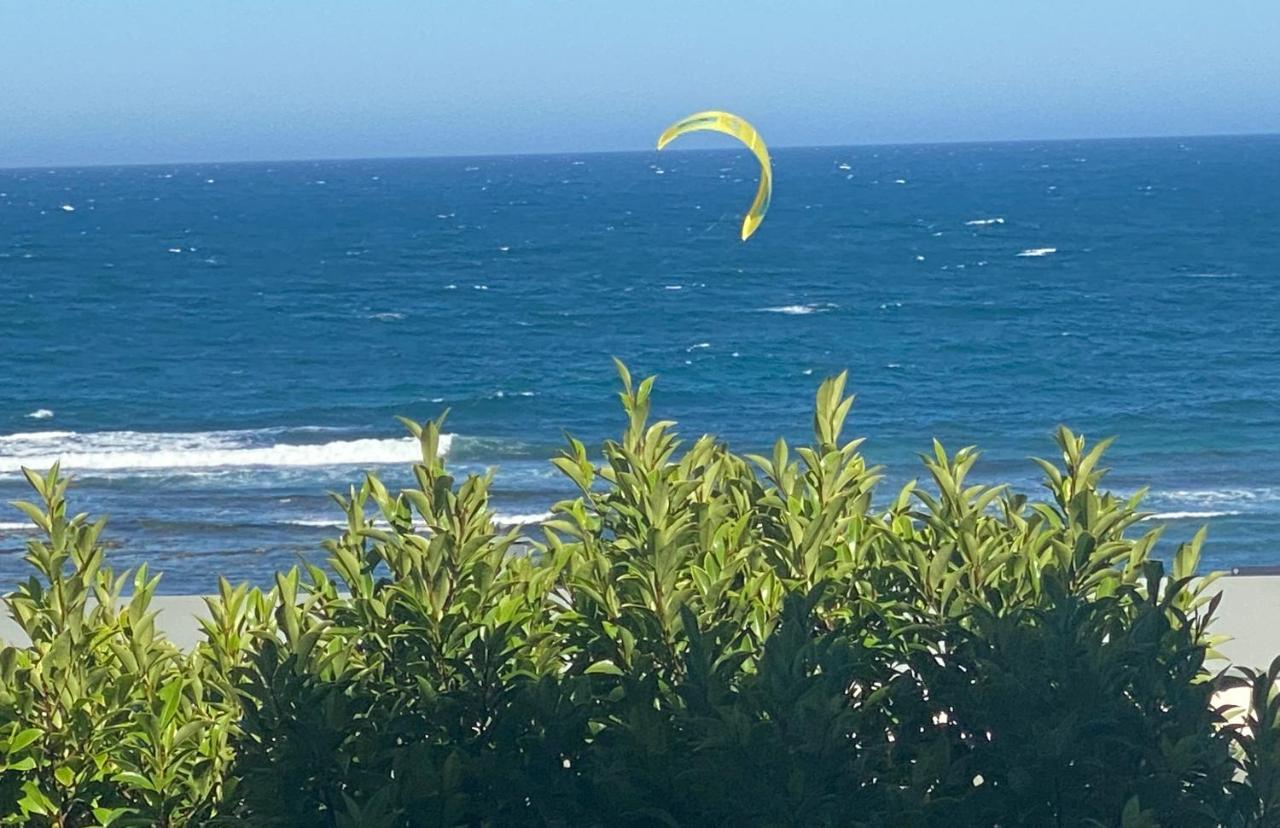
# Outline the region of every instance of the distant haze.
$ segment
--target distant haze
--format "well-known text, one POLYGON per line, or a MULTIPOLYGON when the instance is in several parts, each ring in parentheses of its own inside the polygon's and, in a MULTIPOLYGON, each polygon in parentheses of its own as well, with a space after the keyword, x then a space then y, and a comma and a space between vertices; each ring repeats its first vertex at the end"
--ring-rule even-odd
POLYGON ((1209 3, 1180 0, 928 2, 686 2, 408 2, 166 2, 89 3, 1 1, 0 6, 0 166, 134 162, 521 153, 645 148, 669 121, 700 108, 723 108, 743 113, 776 145, 848 144, 1280 131, 1280 3, 1270 0, 1209 3))

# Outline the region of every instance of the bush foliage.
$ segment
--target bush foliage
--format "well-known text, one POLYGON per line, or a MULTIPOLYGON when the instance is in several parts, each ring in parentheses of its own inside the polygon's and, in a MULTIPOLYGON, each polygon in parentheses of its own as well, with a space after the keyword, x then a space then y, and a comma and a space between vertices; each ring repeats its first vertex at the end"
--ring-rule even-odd
POLYGON ((739 456, 710 436, 682 446, 670 422, 650 420, 651 378, 636 384, 620 365, 625 431, 595 459, 573 438, 553 464, 579 488, 532 540, 494 527, 487 475, 454 480, 438 452, 441 422, 405 423, 423 447, 412 488, 393 493, 373 474, 338 500, 348 526, 326 545, 330 563, 280 573, 270 591, 220 583, 197 647, 184 653, 157 632, 149 603, 159 580, 145 570, 118 576, 103 564, 102 522, 68 514, 64 476, 27 472, 36 498, 20 505, 42 533, 27 549, 34 574, 9 596, 9 609, 31 643, 0 652, 0 822, 42 826, 112 825, 417 826, 494 825, 1243 826, 1276 824, 1280 814, 1280 704, 1273 690, 1277 671, 1217 673, 1210 627, 1217 599, 1196 572, 1202 536, 1176 549, 1167 566, 1153 554, 1160 532, 1140 525, 1139 498, 1122 499, 1100 489, 1104 448, 1060 429, 1057 462, 1043 462, 1044 500, 968 481, 978 453, 935 446, 923 459, 927 482, 877 496, 880 474, 841 433, 852 403, 839 376, 818 390, 811 446, 776 444, 770 456, 739 456), (1215 691, 1248 685, 1252 703, 1241 716, 1213 706, 1215 691))

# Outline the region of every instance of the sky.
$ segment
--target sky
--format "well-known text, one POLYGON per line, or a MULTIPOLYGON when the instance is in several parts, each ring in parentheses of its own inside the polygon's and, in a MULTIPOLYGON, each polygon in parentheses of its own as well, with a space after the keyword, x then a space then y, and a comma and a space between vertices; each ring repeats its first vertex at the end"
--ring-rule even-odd
POLYGON ((477 0, 305 0, 176 2, 172 0, 0 0, 0 166, 416 156, 645 149, 665 125, 692 111, 710 108, 733 110, 754 122, 772 146, 898 143, 1280 132, 1280 3, 1276 0, 778 0, 680 0, 540 2, 477 0))

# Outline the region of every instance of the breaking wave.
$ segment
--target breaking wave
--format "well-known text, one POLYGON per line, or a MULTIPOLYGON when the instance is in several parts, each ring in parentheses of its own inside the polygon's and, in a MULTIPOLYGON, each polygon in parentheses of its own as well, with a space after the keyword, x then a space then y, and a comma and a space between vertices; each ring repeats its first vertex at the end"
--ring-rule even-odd
MULTIPOLYGON (((26 432, 0 436, 0 473, 17 473, 22 467, 47 468, 60 461, 65 471, 100 470, 208 469, 258 467, 310 467, 397 464, 420 459, 419 444, 412 438, 365 438, 304 442, 308 435, 314 441, 316 429, 260 430, 179 433, 122 431, 83 433, 64 431, 26 432)), ((452 440, 452 435, 441 435, 441 452, 448 453, 452 440)))

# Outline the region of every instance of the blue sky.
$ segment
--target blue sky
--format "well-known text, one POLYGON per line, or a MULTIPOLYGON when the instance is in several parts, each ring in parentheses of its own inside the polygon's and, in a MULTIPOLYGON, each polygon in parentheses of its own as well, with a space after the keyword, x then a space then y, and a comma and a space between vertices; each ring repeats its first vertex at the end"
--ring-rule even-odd
POLYGON ((387 0, 242 2, 0 0, 0 166, 161 161, 390 156, 629 149, 646 147, 667 122, 702 107, 732 109, 753 120, 773 145, 840 144, 1280 131, 1280 3, 1275 0, 1057 0, 902 0, 753 2, 749 0, 526 2, 387 0))

